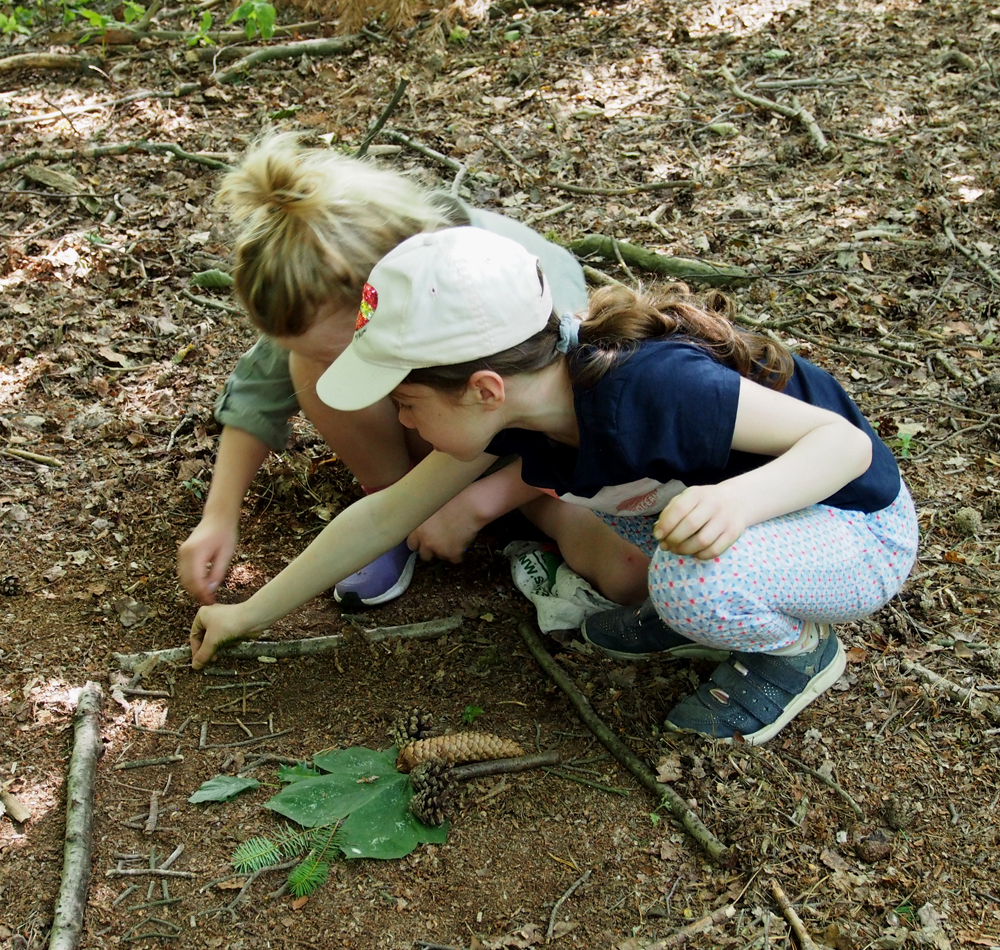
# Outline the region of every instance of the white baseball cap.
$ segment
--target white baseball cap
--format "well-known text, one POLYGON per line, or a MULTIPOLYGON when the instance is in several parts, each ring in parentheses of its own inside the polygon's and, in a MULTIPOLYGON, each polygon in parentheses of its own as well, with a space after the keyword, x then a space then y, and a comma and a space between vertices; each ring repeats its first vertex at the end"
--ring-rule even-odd
POLYGON ((544 328, 552 312, 552 296, 535 256, 513 240, 475 227, 460 227, 412 236, 394 249, 374 267, 365 286, 353 341, 317 381, 318 396, 332 408, 348 411, 362 409, 387 396, 413 369, 456 364, 488 357, 522 343, 544 328))

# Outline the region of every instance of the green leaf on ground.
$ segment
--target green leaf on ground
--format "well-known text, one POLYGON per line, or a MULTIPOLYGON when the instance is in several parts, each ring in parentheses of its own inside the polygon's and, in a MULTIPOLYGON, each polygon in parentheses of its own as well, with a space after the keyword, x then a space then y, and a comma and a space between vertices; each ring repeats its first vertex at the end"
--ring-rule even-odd
POLYGON ((204 783, 188 799, 189 803, 228 801, 232 799, 241 792, 259 787, 260 783, 256 779, 224 775, 218 775, 204 783))

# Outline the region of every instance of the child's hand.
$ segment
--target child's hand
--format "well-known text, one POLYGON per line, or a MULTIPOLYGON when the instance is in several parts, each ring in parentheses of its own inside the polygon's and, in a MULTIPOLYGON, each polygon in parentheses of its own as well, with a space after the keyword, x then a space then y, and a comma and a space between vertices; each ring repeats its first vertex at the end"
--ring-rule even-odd
POLYGON ((746 530, 747 520, 738 501, 723 485, 691 486, 672 499, 661 513, 653 530, 653 535, 660 543, 660 548, 677 554, 692 555, 700 559, 709 559, 718 556, 730 547, 746 530))
POLYGON ((196 671, 201 670, 211 661, 219 647, 229 643, 252 637, 252 628, 248 627, 241 615, 241 605, 216 605, 203 607, 198 611, 190 632, 190 643, 192 655, 192 668, 196 671))
POLYGON ((214 604, 216 600, 216 591, 224 578, 237 544, 237 532, 234 526, 222 525, 203 519, 179 549, 177 568, 180 581, 185 590, 201 604, 214 604))
POLYGON ((481 527, 478 521, 474 519, 461 503, 461 495, 423 522, 407 539, 410 549, 418 552, 423 560, 430 560, 435 557, 454 563, 461 562, 469 546, 473 542, 481 527))

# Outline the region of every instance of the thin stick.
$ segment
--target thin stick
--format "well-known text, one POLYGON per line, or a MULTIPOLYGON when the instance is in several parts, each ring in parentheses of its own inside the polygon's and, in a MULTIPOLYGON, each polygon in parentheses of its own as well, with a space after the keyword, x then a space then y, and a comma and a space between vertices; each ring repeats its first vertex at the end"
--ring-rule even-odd
POLYGON ((689 939, 734 916, 736 907, 732 904, 725 904, 710 914, 684 927, 668 937, 645 946, 640 950, 667 950, 683 945, 689 939))
POLYGON ((170 870, 159 868, 146 869, 110 869, 105 872, 107 877, 117 877, 124 876, 135 877, 144 876, 167 877, 190 878, 197 877, 191 872, 170 870))
MULTIPOLYGON (((328 636, 287 641, 248 641, 220 649, 217 655, 246 659, 267 656, 278 658, 314 655, 339 648, 350 640, 343 633, 328 636)), ((464 614, 456 614, 452 616, 419 623, 368 629, 361 631, 362 636, 369 644, 397 638, 414 639, 432 639, 458 628, 465 622, 464 614)), ((122 670, 131 672, 140 664, 155 656, 161 662, 176 662, 190 658, 190 647, 177 648, 133 654, 113 653, 113 658, 122 670)))
POLYGON ((0 449, 0 454, 59 468, 63 467, 63 462, 55 458, 39 454, 24 450, 9 448, 5 448, 0 449))
POLYGON ((518 632, 541 667, 569 698, 580 717, 613 756, 633 774, 675 818, 713 860, 723 865, 732 860, 732 853, 709 830, 675 790, 658 782, 655 776, 618 737, 614 735, 594 711, 586 697, 546 651, 533 623, 525 621, 518 625, 518 632))
POLYGON ((578 775, 574 775, 560 769, 548 768, 545 771, 560 778, 602 791, 611 794, 615 794, 626 798, 629 794, 628 790, 607 785, 578 775))
POLYGON ((798 940, 801 950, 819 950, 808 933, 802 921, 792 906, 787 896, 781 887, 776 881, 772 881, 770 887, 772 895, 796 936, 798 940))
POLYGON ((113 766, 113 770, 121 770, 166 765, 184 761, 184 756, 180 754, 118 763, 113 766))
POLYGON ((266 741, 291 732, 291 729, 286 729, 266 735, 236 742, 215 744, 208 744, 203 747, 206 749, 216 749, 242 747, 266 741))
POLYGON ((92 850, 94 782, 98 759, 103 751, 100 732, 100 713, 103 695, 100 685, 89 681, 81 691, 74 717, 74 744, 69 766, 67 784, 67 807, 62 882, 55 908, 49 950, 75 950, 81 935, 91 874, 92 850))
POLYGON ((562 906, 571 895, 583 884, 588 880, 591 874, 591 870, 589 869, 570 886, 556 902, 551 913, 546 936, 546 942, 551 942, 555 927, 558 914, 562 906))
POLYGON ((552 186, 558 190, 576 194, 587 195, 618 196, 637 194, 643 192, 697 187, 697 183, 689 180, 669 180, 622 187, 596 187, 580 186, 562 182, 551 182, 552 186))
POLYGON ((965 257, 984 271, 993 283, 1000 285, 1000 274, 986 263, 973 252, 960 243, 953 233, 949 223, 945 221, 942 226, 945 235, 951 244, 965 257))
POLYGON ((388 119, 395 110, 405 90, 409 84, 409 78, 401 77, 393 94, 388 104, 367 134, 357 150, 356 157, 363 157, 366 153, 370 144, 382 129, 388 119))
POLYGON ((807 773, 832 789, 842 797, 861 820, 865 820, 864 811, 847 791, 831 778, 819 771, 810 767, 797 759, 775 748, 773 751, 802 771, 807 773))
POLYGON ((900 661, 900 667, 905 673, 912 674, 929 685, 942 690, 961 703, 967 703, 972 712, 981 714, 994 723, 1000 723, 1000 710, 995 703, 983 697, 976 696, 972 690, 960 686, 919 664, 905 658, 900 661))
POLYGON ((547 752, 471 763, 451 768, 448 772, 449 778, 461 781, 476 779, 490 775, 516 773, 532 769, 556 764, 560 762, 561 757, 558 751, 552 750, 547 752))
POLYGON ((736 96, 758 107, 800 122, 806 130, 824 159, 830 159, 836 152, 836 148, 829 143, 810 112, 793 96, 793 107, 786 106, 769 99, 748 93, 741 89, 731 71, 723 64, 718 73, 725 79, 732 93, 736 96))

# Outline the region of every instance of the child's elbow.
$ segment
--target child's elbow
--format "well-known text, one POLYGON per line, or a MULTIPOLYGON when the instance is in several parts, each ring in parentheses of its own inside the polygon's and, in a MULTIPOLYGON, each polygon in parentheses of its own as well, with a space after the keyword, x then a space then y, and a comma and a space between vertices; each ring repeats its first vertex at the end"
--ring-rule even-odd
POLYGON ((873 447, 871 439, 864 431, 852 425, 848 425, 850 432, 850 457, 854 462, 855 473, 853 477, 857 478, 867 472, 871 464, 873 455, 873 447))

